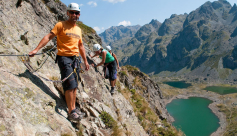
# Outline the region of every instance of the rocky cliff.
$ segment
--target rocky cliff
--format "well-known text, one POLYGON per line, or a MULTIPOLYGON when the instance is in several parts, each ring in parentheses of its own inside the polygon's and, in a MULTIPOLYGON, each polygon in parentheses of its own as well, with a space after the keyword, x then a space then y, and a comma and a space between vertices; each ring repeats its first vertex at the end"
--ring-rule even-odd
MULTIPOLYGON (((49 32, 58 21, 67 19, 66 12, 66 6, 59 1, 51 0, 44 0, 40 1, 32 0, 13 0, 11 1, 0 1, 0 92, 0 135, 24 136, 43 135, 57 136, 64 135, 96 135, 100 136, 107 135, 139 135, 143 136, 148 135, 177 135, 180 133, 167 122, 170 118, 164 106, 162 95, 158 85, 153 82, 150 78, 138 70, 131 67, 124 67, 119 74, 117 85, 117 90, 114 96, 111 96, 109 92, 110 88, 109 81, 102 78, 102 67, 97 69, 90 67, 90 71, 82 73, 79 88, 77 95, 77 105, 86 113, 86 117, 79 122, 73 123, 67 120, 67 111, 63 93, 61 87, 61 83, 48 81, 44 78, 54 81, 60 80, 60 75, 58 67, 54 62, 56 50, 46 53, 45 52, 52 48, 56 43, 55 39, 51 41, 38 53, 45 53, 31 58, 30 59, 30 65, 35 69, 39 70, 32 74, 21 61, 28 57, 14 56, 27 54, 38 45, 39 41, 49 32)), ((100 39, 94 30, 80 22, 77 24, 83 29, 83 40, 87 55, 91 52, 90 49, 94 42, 101 43, 100 39)), ((100 62, 99 58, 93 59, 87 57, 90 64, 100 62)))

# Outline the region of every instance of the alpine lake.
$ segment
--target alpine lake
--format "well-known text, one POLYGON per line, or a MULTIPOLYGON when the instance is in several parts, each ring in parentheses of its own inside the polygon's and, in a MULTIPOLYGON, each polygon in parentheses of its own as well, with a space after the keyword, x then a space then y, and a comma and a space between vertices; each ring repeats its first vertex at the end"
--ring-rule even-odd
MULTIPOLYGON (((176 120, 172 123, 176 128, 181 130, 187 136, 209 136, 214 132, 220 127, 219 120, 219 118, 212 112, 210 108, 208 108, 208 105, 212 103, 212 101, 206 98, 198 97, 190 97, 187 99, 175 99, 166 105, 167 110, 172 117, 176 120)), ((219 94, 222 95, 233 93, 237 93, 237 88, 233 87, 213 86, 208 86, 205 88, 201 90, 211 91, 219 94)), ((167 82, 163 82, 163 83, 178 89, 184 89, 192 86, 192 84, 191 83, 187 83, 184 81, 165 81, 167 82)))

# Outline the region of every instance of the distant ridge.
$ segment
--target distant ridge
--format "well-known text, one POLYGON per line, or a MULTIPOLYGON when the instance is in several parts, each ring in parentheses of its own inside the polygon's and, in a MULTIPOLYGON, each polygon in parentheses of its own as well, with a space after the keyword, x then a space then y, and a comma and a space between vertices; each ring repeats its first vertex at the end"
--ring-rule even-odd
POLYGON ((123 48, 131 39, 131 38, 135 36, 136 32, 140 29, 141 26, 140 25, 130 26, 125 26, 122 25, 118 26, 113 26, 108 29, 107 29, 102 33, 98 35, 101 37, 103 44, 103 46, 110 45, 113 49, 113 51, 119 50, 123 48))
POLYGON ((172 15, 162 23, 156 20, 152 20, 150 23, 140 27, 140 28, 130 40, 119 42, 115 40, 119 39, 123 39, 122 35, 117 35, 110 30, 105 31, 107 38, 105 34, 101 35, 104 39, 104 43, 111 45, 115 48, 115 53, 118 54, 121 65, 130 65, 138 67, 144 72, 154 77, 159 76, 180 76, 188 80, 194 81, 208 82, 237 83, 237 61, 236 63, 237 55, 237 7, 234 3, 233 8, 228 1, 224 0, 218 0, 220 1, 207 2, 189 14, 178 15, 174 14, 172 15))

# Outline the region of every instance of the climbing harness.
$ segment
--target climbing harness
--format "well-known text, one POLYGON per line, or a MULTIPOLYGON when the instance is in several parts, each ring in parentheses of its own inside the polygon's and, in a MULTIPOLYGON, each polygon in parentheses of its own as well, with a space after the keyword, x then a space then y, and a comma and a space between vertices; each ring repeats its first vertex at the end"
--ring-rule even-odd
POLYGON ((74 56, 73 59, 72 63, 70 65, 74 68, 73 72, 72 72, 66 77, 62 80, 62 82, 66 81, 73 73, 75 73, 77 77, 77 83, 78 81, 78 77, 81 75, 78 75, 77 70, 78 69, 79 69, 79 73, 84 73, 84 71, 82 69, 80 63, 81 65, 81 56, 77 57, 78 56, 74 56))
MULTIPOLYGON (((77 84, 79 82, 78 78, 80 75, 79 76, 76 70, 79 69, 79 73, 84 73, 84 72, 81 67, 80 62, 81 64, 81 56, 77 57, 78 56, 74 56, 74 61, 73 59, 72 65, 74 65, 74 70, 70 75, 74 72, 76 74, 77 78, 77 84)), ((71 76, 66 77, 68 78, 71 76)), ((64 82, 66 80, 65 78, 64 82)))

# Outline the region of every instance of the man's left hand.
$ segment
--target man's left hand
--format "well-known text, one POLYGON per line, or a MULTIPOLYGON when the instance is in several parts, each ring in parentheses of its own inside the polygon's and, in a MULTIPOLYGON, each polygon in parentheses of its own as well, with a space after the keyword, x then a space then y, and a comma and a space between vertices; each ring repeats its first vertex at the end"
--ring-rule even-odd
POLYGON ((89 64, 87 63, 85 63, 85 70, 88 71, 89 69, 89 64))

